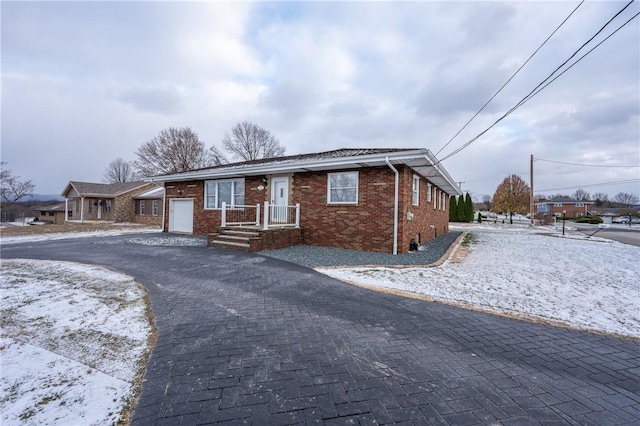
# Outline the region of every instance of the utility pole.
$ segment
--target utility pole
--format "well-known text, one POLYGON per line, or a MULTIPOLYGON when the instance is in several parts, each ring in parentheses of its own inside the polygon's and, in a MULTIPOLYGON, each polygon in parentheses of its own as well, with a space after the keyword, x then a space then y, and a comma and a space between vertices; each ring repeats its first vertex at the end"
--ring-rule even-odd
POLYGON ((461 191, 462 191, 462 184, 466 182, 462 181, 460 182, 456 182, 458 185, 461 191))
POLYGON ((533 169, 534 158, 533 154, 531 154, 530 159, 530 192, 531 190, 530 197, 530 225, 533 226, 534 224, 534 167, 533 169))

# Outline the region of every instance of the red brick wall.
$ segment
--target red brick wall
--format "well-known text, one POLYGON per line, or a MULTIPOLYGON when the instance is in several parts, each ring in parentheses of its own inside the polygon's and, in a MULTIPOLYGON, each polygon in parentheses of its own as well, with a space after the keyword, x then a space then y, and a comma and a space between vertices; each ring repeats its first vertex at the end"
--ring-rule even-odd
MULTIPOLYGON (((179 198, 192 198, 194 201, 194 222, 193 233, 196 235, 204 235, 216 232, 216 230, 221 224, 221 210, 216 210, 204 209, 204 181, 191 181, 185 182, 166 183, 165 187, 165 198, 166 196, 164 231, 168 231, 169 221, 169 200, 179 198), (178 194, 179 189, 182 193, 178 194)), ((261 177, 247 177, 245 180, 245 205, 254 205, 259 203, 263 205, 265 200, 266 188, 259 190, 259 186, 266 186, 261 177)))
MULTIPOLYGON (((303 244, 392 253, 393 247, 393 219, 395 175, 387 166, 359 170, 358 205, 331 205, 327 203, 327 192, 328 178, 326 172, 297 173, 291 177, 289 205, 301 204, 300 221, 303 244)), ((398 253, 408 252, 410 240, 420 234, 420 241, 424 242, 448 231, 448 196, 445 197, 445 210, 433 209, 433 203, 426 202, 427 179, 420 178, 420 206, 412 206, 412 169, 400 166, 400 178, 399 196, 398 253), (408 210, 414 215, 411 221, 406 220, 408 210)), ((214 234, 221 223, 220 210, 204 210, 204 181, 199 181, 168 183, 165 188, 167 200, 164 207, 168 209, 170 198, 192 198, 194 202, 194 235, 214 234), (178 189, 183 193, 178 196, 178 189)), ((269 195, 269 189, 263 180, 264 176, 245 178, 245 205, 263 204, 269 195)), ((165 217, 164 230, 168 230, 169 215, 167 210, 165 217)))
POLYGON ((298 245, 302 243, 301 228, 286 228, 284 229, 273 229, 260 231, 261 238, 252 241, 250 251, 254 252, 259 251, 270 250, 298 245))
POLYGON ((393 237, 394 176, 390 169, 383 167, 359 170, 359 189, 357 205, 331 205, 327 203, 327 192, 328 178, 326 172, 301 173, 294 175, 292 185, 292 204, 301 203, 301 217, 300 222, 303 233, 303 243, 311 245, 337 247, 359 250, 386 252, 392 252, 393 237))
MULTIPOLYGON (((419 202, 417 206, 413 206, 413 181, 414 171, 407 167, 403 167, 399 169, 401 176, 401 185, 399 225, 400 229, 398 243, 398 253, 404 253, 408 251, 411 239, 415 239, 416 242, 423 243, 438 236, 448 232, 449 218, 449 195, 444 195, 444 211, 440 207, 441 205, 438 199, 434 210, 433 197, 433 191, 431 201, 427 202, 427 198, 428 180, 420 176, 419 191, 419 202), (413 216, 411 220, 407 220, 407 212, 411 212, 413 216)), ((436 197, 440 197, 441 192, 436 186, 436 197)))

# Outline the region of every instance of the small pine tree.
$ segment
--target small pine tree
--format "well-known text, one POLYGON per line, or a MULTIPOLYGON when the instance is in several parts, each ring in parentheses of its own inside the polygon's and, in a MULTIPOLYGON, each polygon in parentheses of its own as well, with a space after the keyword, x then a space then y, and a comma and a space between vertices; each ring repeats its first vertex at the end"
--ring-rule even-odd
POLYGON ((474 212, 473 203, 471 198, 470 193, 467 193, 465 199, 464 210, 465 218, 465 222, 469 223, 473 222, 474 216, 474 212))
POLYGON ((449 217, 449 221, 452 222, 457 222, 458 216, 457 218, 458 213, 458 209, 457 205, 456 198, 457 197, 453 196, 451 198, 450 196, 449 217))
POLYGON ((460 195, 457 200, 457 205, 458 207, 456 211, 456 221, 459 222, 465 222, 466 218, 464 206, 465 206, 464 197, 463 195, 460 195))

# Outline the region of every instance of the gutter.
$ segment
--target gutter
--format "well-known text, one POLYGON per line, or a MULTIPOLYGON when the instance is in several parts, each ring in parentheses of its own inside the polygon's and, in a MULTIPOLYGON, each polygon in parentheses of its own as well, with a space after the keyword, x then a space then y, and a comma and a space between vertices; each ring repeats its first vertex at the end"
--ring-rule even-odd
POLYGON ((399 172, 391 163, 388 156, 385 157, 385 161, 389 168, 394 172, 395 176, 394 201, 394 228, 393 254, 397 256, 398 242, 398 221, 399 199, 399 172))
POLYGON ((432 154, 430 150, 427 150, 425 157, 433 166, 437 171, 453 188, 457 190, 457 195, 462 195, 462 192, 458 184, 454 182, 453 178, 444 170, 440 166, 440 161, 432 154))

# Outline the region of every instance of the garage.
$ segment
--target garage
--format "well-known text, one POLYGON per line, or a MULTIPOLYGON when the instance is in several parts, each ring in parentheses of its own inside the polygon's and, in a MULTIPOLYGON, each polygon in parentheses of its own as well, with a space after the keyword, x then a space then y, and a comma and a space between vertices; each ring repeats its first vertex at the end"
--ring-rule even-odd
POLYGON ((193 199, 171 199, 169 207, 169 232, 189 233, 188 234, 193 233, 193 199))

